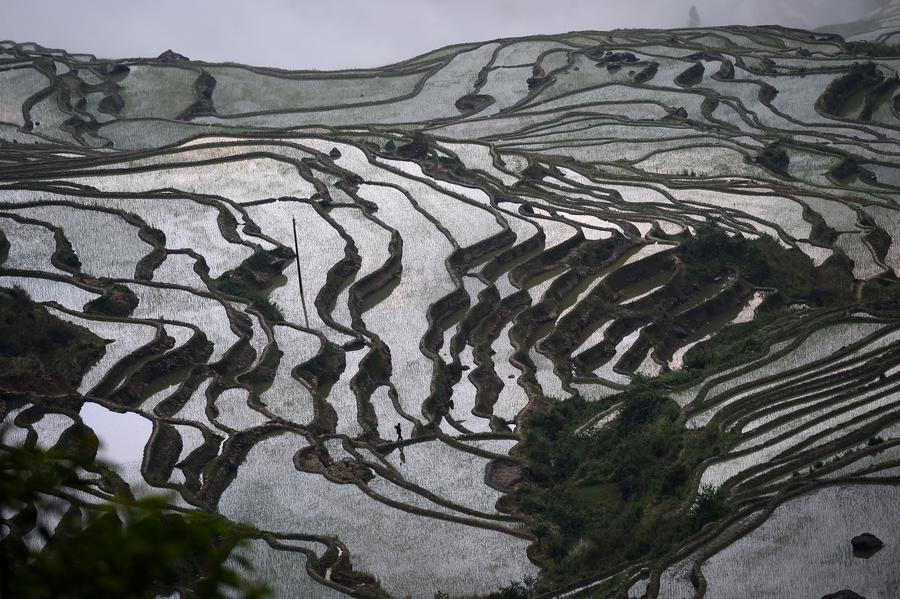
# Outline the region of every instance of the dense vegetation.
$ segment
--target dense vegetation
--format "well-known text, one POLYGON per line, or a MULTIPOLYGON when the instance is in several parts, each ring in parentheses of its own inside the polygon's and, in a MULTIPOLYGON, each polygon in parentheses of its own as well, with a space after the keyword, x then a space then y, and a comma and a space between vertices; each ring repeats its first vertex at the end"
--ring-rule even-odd
POLYGON ((711 428, 689 431, 678 421, 679 409, 658 384, 642 380, 627 391, 602 402, 592 403, 576 398, 553 404, 547 411, 533 416, 528 422, 522 456, 531 464, 536 483, 524 485, 508 499, 511 506, 528 514, 536 526, 543 525, 546 536, 538 548, 539 557, 547 562, 546 579, 541 582, 549 587, 609 569, 628 561, 660 556, 711 521, 728 512, 719 494, 705 493, 697 510, 689 510, 686 501, 692 490, 691 475, 699 464, 727 447, 728 437, 711 428), (616 403, 622 403, 622 412, 607 426, 595 432, 576 432, 581 425, 616 403))
POLYGON ((878 66, 872 62, 854 64, 845 75, 833 81, 826 89, 817 102, 817 106, 825 113, 833 115, 843 115, 845 107, 852 97, 880 84, 884 79, 884 75, 878 70, 878 66))
POLYGON ((785 306, 790 302, 803 302, 814 307, 828 307, 853 301, 853 278, 846 260, 836 255, 817 268, 807 256, 798 250, 786 250, 770 237, 749 240, 738 236, 730 237, 712 226, 699 229, 697 236, 684 242, 679 249, 686 268, 692 272, 706 278, 728 269, 738 271, 748 282, 757 287, 779 290, 768 298, 753 321, 727 327, 718 333, 709 341, 698 345, 687 354, 685 361, 685 371, 667 376, 670 382, 683 382, 697 377, 707 368, 723 368, 757 354, 765 348, 765 340, 757 334, 763 328, 781 318, 792 318, 785 306))
POLYGON ((216 289, 227 294, 243 298, 251 301, 253 307, 269 320, 276 321, 282 320, 283 316, 279 307, 268 298, 268 294, 277 283, 284 280, 282 273, 289 263, 290 258, 287 252, 257 250, 236 268, 222 274, 214 283, 216 289))
POLYGON ((757 163, 766 168, 775 172, 783 174, 787 174, 787 170, 789 165, 789 157, 782 145, 778 143, 774 143, 767 146, 760 155, 756 159, 757 163))
POLYGON ((702 462, 728 449, 731 436, 712 427, 690 431, 684 427, 678 405, 667 397, 669 386, 693 380, 712 367, 719 368, 748 359, 764 349, 766 341, 758 333, 775 320, 789 317, 784 307, 789 302, 806 302, 813 306, 832 306, 852 300, 852 279, 846 261, 835 257, 817 269, 803 252, 786 250, 771 238, 747 239, 740 236, 730 237, 714 226, 700 227, 696 236, 683 241, 677 253, 689 275, 697 280, 711 280, 725 272, 736 273, 755 287, 779 289, 754 321, 725 328, 709 342, 701 344, 688 353, 684 370, 649 379, 637 377, 627 391, 593 404, 578 397, 552 404, 546 411, 532 415, 521 429, 524 435, 521 455, 530 466, 535 479, 507 498, 509 508, 527 514, 537 537, 544 537, 537 546, 538 558, 545 560, 547 578, 540 583, 550 588, 630 562, 661 556, 706 525, 729 512, 722 495, 709 489, 700 489, 694 504, 690 500, 698 482, 692 477, 702 462), (593 432, 582 425, 619 403, 622 411, 606 426, 593 432))
POLYGON ((85 307, 86 313, 98 314, 116 317, 126 317, 132 314, 137 305, 139 300, 132 290, 125 285, 113 284, 106 288, 101 296, 87 303, 85 307))
POLYGON ((97 465, 60 452, 46 453, 34 448, 14 448, 3 446, 0 433, 0 528, 5 533, 0 541, 0 596, 10 599, 73 599, 106 597, 153 598, 179 591, 184 598, 213 599, 226 596, 256 599, 267 596, 266 589, 249 583, 239 576, 227 559, 233 549, 249 531, 239 529, 217 515, 196 511, 174 513, 165 509, 166 503, 161 497, 136 501, 122 498, 114 504, 71 504, 65 509, 50 498, 76 490, 88 490, 90 485, 78 477, 78 468, 96 469, 97 465), (40 522, 53 513, 62 517, 52 533, 40 522), (40 538, 43 546, 38 549, 33 542, 40 538))
POLYGON ((861 41, 847 41, 845 44, 847 54, 855 56, 864 56, 873 58, 882 57, 895 57, 900 56, 900 45, 892 45, 881 42, 861 41))
POLYGON ((697 236, 684 241, 679 250, 686 268, 691 272, 708 277, 724 270, 733 270, 738 272, 750 283, 758 287, 777 289, 784 297, 817 305, 826 305, 852 299, 852 275, 846 261, 836 257, 830 259, 817 269, 807 256, 798 250, 786 250, 768 235, 753 240, 738 236, 729 237, 722 230, 712 226, 699 228, 697 236))
POLYGON ((105 342, 86 329, 53 317, 45 308, 33 302, 22 289, 0 289, 0 386, 8 390, 21 392, 36 390, 49 394, 69 392, 76 389, 85 371, 104 354, 105 342))

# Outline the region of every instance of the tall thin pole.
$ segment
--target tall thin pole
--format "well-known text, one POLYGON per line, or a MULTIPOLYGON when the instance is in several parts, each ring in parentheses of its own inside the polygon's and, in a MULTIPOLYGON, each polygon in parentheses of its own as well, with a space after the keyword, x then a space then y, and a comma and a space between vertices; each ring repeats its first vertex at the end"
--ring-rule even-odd
POLYGON ((296 223, 296 219, 292 218, 294 242, 295 248, 295 256, 297 268, 298 283, 305 322, 307 329, 309 326, 308 315, 303 288, 301 270, 299 260, 299 250, 296 223))

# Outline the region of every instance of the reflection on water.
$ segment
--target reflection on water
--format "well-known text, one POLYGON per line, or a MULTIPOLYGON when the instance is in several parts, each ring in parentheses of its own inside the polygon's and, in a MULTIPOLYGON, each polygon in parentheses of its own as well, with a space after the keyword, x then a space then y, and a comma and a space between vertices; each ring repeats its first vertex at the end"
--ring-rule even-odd
POLYGON ((89 402, 85 402, 81 408, 80 415, 86 425, 94 431, 100 442, 97 458, 112 464, 119 465, 142 460, 143 452, 151 434, 152 426, 149 420, 138 414, 129 412, 123 413, 114 412, 99 404, 89 402))

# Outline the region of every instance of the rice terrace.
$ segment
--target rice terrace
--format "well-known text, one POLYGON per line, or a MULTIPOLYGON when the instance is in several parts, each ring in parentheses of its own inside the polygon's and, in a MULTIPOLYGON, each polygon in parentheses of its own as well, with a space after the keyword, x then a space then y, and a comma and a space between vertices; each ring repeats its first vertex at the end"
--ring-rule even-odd
MULTIPOLYGON (((225 548, 226 567, 279 597, 585 597, 684 599, 900 597, 900 1, 892 0, 860 22, 814 32, 772 25, 590 31, 459 44, 376 69, 298 71, 192 60, 170 49, 156 58, 104 59, 24 42, 0 41, 0 458, 22 448, 79 465, 63 483, 0 510, 0 548, 13 565, 0 573, 8 597, 45 597, 17 588, 17 575, 99 523, 119 533, 135 523, 101 506, 130 506, 154 496, 170 526, 208 512, 238 537, 225 548)), ((152 581, 148 597, 199 597, 204 571, 190 562, 169 579, 152 581)))

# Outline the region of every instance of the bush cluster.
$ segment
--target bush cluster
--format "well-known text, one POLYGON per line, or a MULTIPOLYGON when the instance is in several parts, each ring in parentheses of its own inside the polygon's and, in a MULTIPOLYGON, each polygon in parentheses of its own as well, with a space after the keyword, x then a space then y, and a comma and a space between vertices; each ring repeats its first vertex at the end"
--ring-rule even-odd
POLYGON ((833 81, 818 100, 818 106, 823 112, 833 115, 840 115, 845 105, 852 96, 868 88, 874 87, 882 82, 884 77, 874 62, 853 64, 845 75, 833 81))
POLYGON ((723 517, 728 511, 722 495, 707 488, 693 510, 685 506, 691 488, 690 475, 703 460, 722 451, 729 438, 713 429, 688 430, 678 421, 679 409, 656 382, 640 380, 627 391, 604 402, 590 403, 577 397, 553 404, 547 411, 532 416, 526 425, 523 452, 534 472, 536 483, 524 485, 511 497, 514 506, 547 528, 546 553, 552 564, 547 573, 545 584, 558 585, 629 561, 662 555, 710 522, 723 517), (592 433, 576 433, 577 427, 611 405, 622 402, 618 416, 604 428, 592 433))

